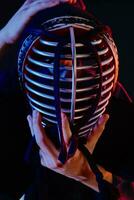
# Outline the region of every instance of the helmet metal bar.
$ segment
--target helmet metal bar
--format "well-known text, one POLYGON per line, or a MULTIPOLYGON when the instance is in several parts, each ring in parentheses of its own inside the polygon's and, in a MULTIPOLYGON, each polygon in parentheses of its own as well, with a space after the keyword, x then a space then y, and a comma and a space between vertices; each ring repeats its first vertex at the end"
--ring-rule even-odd
POLYGON ((74 28, 72 27, 69 28, 70 31, 71 43, 72 59, 72 88, 71 103, 71 107, 70 120, 71 126, 73 126, 75 114, 75 110, 76 94, 76 82, 77 76, 76 61, 76 54, 75 39, 74 28))
MULTIPOLYGON (((98 68, 100 76, 99 82, 98 93, 96 96, 96 98, 94 100, 94 104, 91 108, 89 107, 85 113, 82 119, 81 118, 81 123, 76 126, 78 127, 74 127, 73 134, 78 134, 81 127, 85 126, 87 121, 88 120, 92 118, 95 111, 98 105, 101 98, 102 88, 103 77, 102 74, 102 65, 100 57, 98 54, 97 50, 96 49, 92 43, 88 43, 87 45, 86 41, 83 41, 83 44, 89 48, 91 48, 94 53, 95 57, 96 55, 97 65, 99 66, 98 68)), ((90 38, 90 33, 89 36, 90 38)))
POLYGON ((60 93, 59 85, 60 79, 60 51, 63 44, 61 43, 63 42, 59 42, 57 45, 55 54, 54 69, 53 68, 54 72, 54 92, 55 102, 55 106, 57 122, 58 122, 57 125, 59 137, 60 145, 60 152, 59 157, 58 159, 63 163, 65 163, 67 159, 67 151, 63 135, 62 125, 61 114, 61 110, 60 93))

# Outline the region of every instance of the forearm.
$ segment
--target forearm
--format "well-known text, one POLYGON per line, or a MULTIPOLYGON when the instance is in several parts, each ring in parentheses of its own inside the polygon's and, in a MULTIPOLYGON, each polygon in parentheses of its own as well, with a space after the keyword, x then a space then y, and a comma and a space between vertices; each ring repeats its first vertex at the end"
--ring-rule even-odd
POLYGON ((3 35, 4 37, 3 32, 3 30, 1 30, 0 33, 0 51, 5 45, 5 41, 3 35))
POLYGON ((5 53, 9 46, 10 46, 6 41, 3 29, 0 31, 0 60, 5 53))

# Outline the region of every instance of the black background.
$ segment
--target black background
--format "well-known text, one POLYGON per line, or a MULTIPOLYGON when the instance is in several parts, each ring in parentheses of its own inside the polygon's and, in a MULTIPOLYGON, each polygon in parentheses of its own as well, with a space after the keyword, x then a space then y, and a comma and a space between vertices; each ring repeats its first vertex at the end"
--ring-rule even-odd
MULTIPOLYGON (((134 45, 134 25, 133 21, 134 17, 134 2, 130 0, 123 0, 125 1, 117 0, 85 0, 85 2, 87 6, 88 11, 92 13, 93 14, 105 24, 109 25, 112 29, 113 33, 113 36, 117 46, 119 54, 120 68, 119 78, 131 96, 134 97, 134 68, 133 64, 134 56, 134 49, 133 51, 134 45)), ((1 29, 20 6, 21 6, 24 1, 25 0, 1 0, 0 3, 1 3, 0 10, 0 27, 1 29)))

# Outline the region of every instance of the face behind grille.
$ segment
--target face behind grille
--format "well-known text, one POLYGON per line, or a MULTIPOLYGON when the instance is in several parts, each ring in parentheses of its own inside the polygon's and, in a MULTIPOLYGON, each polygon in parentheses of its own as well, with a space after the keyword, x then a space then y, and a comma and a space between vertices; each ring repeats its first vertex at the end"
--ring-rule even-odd
POLYGON ((81 18, 81 22, 73 23, 63 24, 65 18, 60 18, 60 23, 54 24, 52 19, 42 25, 45 27, 47 26, 47 35, 45 31, 42 34, 34 36, 31 34, 25 39, 20 50, 18 62, 21 81, 29 102, 32 108, 37 110, 42 113, 43 118, 42 123, 45 126, 59 125, 58 119, 61 111, 67 114, 71 126, 76 130, 78 126, 78 137, 87 137, 96 123, 98 119, 105 111, 112 93, 112 91, 116 81, 118 65, 118 59, 117 50, 112 39, 107 32, 100 32, 93 34, 88 34, 96 28, 86 24, 87 20, 81 18), (89 112, 89 116, 83 121, 86 113, 87 117, 89 112), (48 26, 49 22, 52 26, 48 26), (56 110, 58 106, 59 110, 56 110))

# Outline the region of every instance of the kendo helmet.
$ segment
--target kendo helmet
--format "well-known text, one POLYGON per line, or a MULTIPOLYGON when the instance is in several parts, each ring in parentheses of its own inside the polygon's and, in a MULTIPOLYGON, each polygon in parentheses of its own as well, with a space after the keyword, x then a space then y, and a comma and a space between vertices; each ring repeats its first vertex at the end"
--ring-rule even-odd
MULTIPOLYGON (((92 133, 92 130, 101 115, 105 112, 117 80, 118 72, 118 52, 112 36, 110 28, 97 21, 96 18, 91 15, 85 14, 81 14, 81 11, 69 12, 65 15, 62 10, 62 13, 45 20, 45 17, 40 24, 40 28, 36 31, 32 31, 24 38, 20 48, 18 59, 18 64, 19 78, 31 108, 40 112, 43 116, 42 121, 43 126, 48 127, 57 127, 58 137, 63 150, 64 148, 64 139, 62 133, 61 112, 64 112, 68 117, 73 135, 80 141, 86 141, 87 137, 92 133)), ((67 4, 67 8, 70 9, 70 8, 67 4)))

